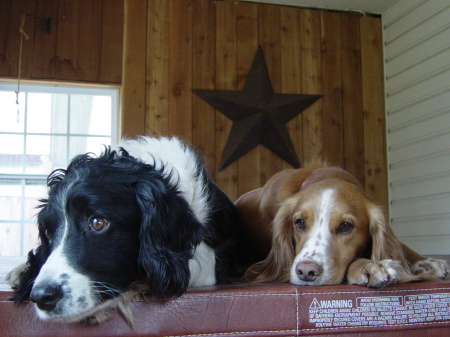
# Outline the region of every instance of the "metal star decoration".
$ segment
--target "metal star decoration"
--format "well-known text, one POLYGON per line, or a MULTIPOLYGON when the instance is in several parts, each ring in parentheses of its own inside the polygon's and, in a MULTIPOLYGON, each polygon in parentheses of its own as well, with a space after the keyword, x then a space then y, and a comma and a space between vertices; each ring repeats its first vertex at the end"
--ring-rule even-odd
POLYGON ((283 94, 274 93, 261 47, 259 47, 247 76, 243 89, 238 91, 230 90, 210 90, 192 89, 196 94, 214 108, 230 119, 233 123, 222 157, 219 170, 223 169, 258 145, 261 144, 295 168, 299 168, 299 162, 285 124, 321 97, 321 95, 283 94))

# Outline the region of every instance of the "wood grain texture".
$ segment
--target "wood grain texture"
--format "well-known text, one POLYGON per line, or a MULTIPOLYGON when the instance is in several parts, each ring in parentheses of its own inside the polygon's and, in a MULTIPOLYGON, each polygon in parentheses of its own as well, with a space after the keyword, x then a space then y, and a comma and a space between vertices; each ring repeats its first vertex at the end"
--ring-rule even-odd
POLYGON ((31 37, 23 42, 22 69, 22 78, 50 81, 64 81, 117 84, 121 82, 122 70, 124 0, 0 0, 0 77, 17 77, 20 42, 19 29, 22 15, 27 14, 25 25, 25 32, 31 37), (51 29, 49 35, 44 29, 40 20, 34 18, 34 16, 45 19, 51 18, 51 29))
MULTIPOLYGON (((323 94, 322 87, 321 52, 320 33, 321 35, 320 12, 312 10, 304 10, 300 12, 301 30, 301 46, 302 94, 323 94)), ((319 158, 324 158, 323 147, 323 123, 322 119, 323 103, 321 99, 302 112, 303 126, 303 156, 305 162, 319 158)))
MULTIPOLYGON (((236 3, 228 2, 216 2, 215 7, 216 23, 215 30, 216 38, 215 59, 216 89, 227 90, 237 90, 237 57, 238 51, 236 41, 236 3)), ((238 196, 238 163, 234 162, 221 171, 217 172, 221 157, 231 129, 232 122, 223 115, 216 111, 215 121, 216 121, 215 141, 217 158, 215 167, 216 169, 216 181, 232 200, 236 200, 238 196)))
MULTIPOLYGON (((260 5, 259 12, 259 44, 262 46, 266 63, 274 92, 281 93, 281 73, 280 50, 280 6, 260 5)), ((269 150, 264 147, 260 147, 260 171, 261 181, 266 181, 273 175, 282 169, 282 160, 269 150)))
POLYGON ((52 18, 52 35, 44 35, 35 22, 27 22, 26 30, 32 36, 25 45, 23 76, 30 79, 63 80, 90 83, 122 83, 121 116, 122 135, 135 136, 140 134, 181 136, 202 150, 213 177, 233 200, 242 194, 265 183, 272 174, 289 166, 262 146, 258 146, 221 172, 217 169, 233 123, 190 92, 193 89, 214 89, 237 90, 242 88, 258 46, 262 45, 274 91, 278 93, 317 94, 324 96, 286 125, 302 165, 315 158, 328 159, 331 163, 345 167, 362 181, 380 204, 387 205, 386 150, 385 139, 381 26, 381 18, 290 7, 232 1, 188 0, 69 0, 0 0, 0 77, 17 77, 20 14, 25 11, 52 18))
POLYGON ((342 82, 342 73, 341 62, 342 58, 341 39, 341 15, 337 13, 327 12, 321 12, 321 54, 322 84, 323 96, 322 100, 323 106, 322 118, 323 131, 323 155, 332 165, 344 167, 344 143, 343 114, 342 97, 343 93, 342 82))
POLYGON ((147 0, 129 0, 125 2, 124 39, 123 71, 121 97, 121 136, 133 137, 133 136, 145 134, 146 100, 145 78, 147 41, 146 31, 147 17, 147 0))
MULTIPOLYGON (((294 94, 302 92, 302 72, 301 61, 302 57, 301 52, 301 27, 300 14, 301 10, 294 10, 289 7, 282 7, 280 15, 280 36, 281 52, 280 56, 281 68, 281 92, 294 94)), ((298 158, 301 165, 303 164, 303 115, 299 114, 287 124, 287 128, 294 146, 298 158)), ((282 168, 285 169, 291 166, 282 161, 282 168)))
MULTIPOLYGON (((258 45, 258 6, 246 3, 240 3, 237 7, 237 20, 236 24, 237 44, 239 47, 239 52, 237 56, 237 85, 238 89, 242 89, 246 80, 247 76, 255 55, 258 45)), ((250 190, 257 188, 261 186, 261 171, 260 158, 261 146, 257 146, 242 157, 238 159, 238 196, 239 196, 250 190)))
POLYGON ((78 41, 79 37, 80 17, 80 0, 60 0, 58 12, 57 41, 55 64, 55 77, 64 80, 76 80, 78 67, 79 45, 78 41))
POLYGON ((360 21, 361 51, 362 85, 363 112, 364 120, 364 135, 365 181, 366 189, 386 210, 388 209, 387 186, 387 175, 385 125, 383 79, 382 38, 381 27, 378 19, 371 17, 362 17, 360 21))
POLYGON ((169 75, 170 57, 170 3, 166 1, 152 1, 148 3, 147 47, 145 75, 146 77, 146 106, 145 133, 154 136, 169 134, 169 103, 170 81, 169 75))
POLYGON ((99 82, 104 83, 121 83, 122 79, 122 64, 123 42, 124 16, 124 0, 104 0, 103 4, 101 21, 102 25, 101 30, 101 53, 99 82))
MULTIPOLYGON (((35 79, 40 79, 55 78, 55 62, 57 34, 47 34, 41 27, 41 22, 35 20, 34 24, 35 28, 33 39, 33 46, 34 46, 32 54, 33 59, 32 64, 32 72, 30 76, 35 79)), ((36 16, 43 18, 58 18, 58 0, 52 0, 48 1, 40 0, 36 2, 36 16)), ((51 22, 51 31, 55 32, 57 25, 57 21, 53 19, 51 22)))
POLYGON ((343 118, 344 154, 344 165, 345 169, 354 174, 361 183, 365 184, 364 155, 364 145, 365 141, 364 134, 364 120, 362 112, 361 53, 359 26, 360 17, 355 15, 342 15, 341 34, 342 58, 342 97, 343 101, 342 104, 344 111, 343 118))
POLYGON ((378 69, 364 70, 372 67, 371 62, 381 62, 382 52, 369 43, 377 29, 381 30, 381 19, 370 18, 370 24, 363 24, 363 16, 287 7, 229 1, 213 2, 205 0, 191 0, 187 2, 154 0, 149 2, 147 50, 147 121, 145 132, 152 134, 170 135, 177 134, 190 141, 204 152, 210 170, 218 183, 233 200, 247 191, 261 186, 276 172, 289 166, 261 145, 257 147, 220 172, 218 168, 232 123, 197 97, 186 95, 190 89, 211 89, 238 90, 242 88, 258 45, 262 45, 274 92, 281 93, 319 94, 323 97, 288 123, 287 127, 301 163, 321 158, 348 169, 364 183, 370 182, 376 170, 376 179, 367 186, 375 192, 375 198, 382 203, 386 200, 386 188, 372 185, 380 178, 380 185, 387 183, 379 171, 385 171, 384 160, 372 159, 374 154, 384 156, 384 149, 365 145, 380 142, 384 128, 381 122, 383 81, 378 69), (370 111, 374 110, 377 115, 363 113, 363 100, 370 111), (367 61, 363 61, 364 53, 369 53, 367 61), (374 165, 376 169, 366 170, 374 165), (166 11, 171 7, 170 16, 166 11))
MULTIPOLYGON (((215 89, 215 37, 214 30, 215 26, 214 3, 207 0, 202 0, 193 2, 193 12, 196 13, 193 23, 193 61, 192 65, 193 69, 192 87, 203 89, 215 89)), ((204 156, 208 164, 208 168, 214 168, 220 159, 216 154, 216 147, 214 135, 215 131, 215 110, 209 105, 197 96, 193 94, 192 109, 192 142, 198 145, 204 156)), ((211 170, 212 176, 215 180, 215 169, 211 170)))
POLYGON ((80 16, 78 32, 79 36, 86 36, 78 41, 79 51, 77 66, 77 78, 82 78, 86 81, 91 82, 99 82, 102 40, 102 2, 96 1, 81 1, 79 6, 80 16))
POLYGON ((192 86, 192 23, 193 17, 192 4, 192 0, 186 0, 182 1, 170 1, 170 39, 171 43, 169 53, 170 57, 169 74, 170 87, 169 100, 169 135, 178 135, 190 143, 192 140, 192 94, 191 90, 192 86))

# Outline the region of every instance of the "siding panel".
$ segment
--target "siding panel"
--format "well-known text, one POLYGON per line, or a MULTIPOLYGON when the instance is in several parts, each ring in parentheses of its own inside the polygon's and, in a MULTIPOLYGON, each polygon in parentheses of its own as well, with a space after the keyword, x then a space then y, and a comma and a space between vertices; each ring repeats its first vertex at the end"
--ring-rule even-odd
POLYGON ((448 210, 450 203, 450 29, 448 18, 450 14, 450 4, 446 1, 433 0, 429 1, 403 0, 386 12, 383 16, 385 43, 385 56, 388 154, 389 165, 390 207, 391 222, 395 232, 399 235, 401 240, 423 254, 450 254, 450 214, 448 210))

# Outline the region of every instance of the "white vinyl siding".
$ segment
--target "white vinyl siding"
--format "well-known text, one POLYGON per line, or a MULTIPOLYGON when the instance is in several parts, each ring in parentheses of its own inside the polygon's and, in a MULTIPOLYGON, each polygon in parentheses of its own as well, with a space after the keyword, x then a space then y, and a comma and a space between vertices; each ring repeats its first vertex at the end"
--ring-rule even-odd
POLYGON ((385 49, 385 59, 388 161, 389 167, 390 218, 393 229, 402 241, 422 254, 450 254, 450 248, 450 11, 450 0, 402 0, 382 14, 385 49))

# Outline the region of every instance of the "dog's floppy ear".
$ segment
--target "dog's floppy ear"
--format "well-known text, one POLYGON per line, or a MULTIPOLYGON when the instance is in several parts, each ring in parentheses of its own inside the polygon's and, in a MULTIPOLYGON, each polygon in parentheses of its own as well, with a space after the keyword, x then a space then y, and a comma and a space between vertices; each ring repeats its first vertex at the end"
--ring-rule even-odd
POLYGON ((292 226, 289 220, 290 208, 289 202, 286 202, 278 211, 273 221, 272 226, 273 233, 272 240, 272 247, 266 259, 260 262, 254 264, 245 272, 244 279, 254 282, 288 282, 290 278, 290 270, 294 259, 295 251, 294 253, 292 226))
POLYGON ((400 279, 403 278, 409 280, 412 276, 409 270, 409 264, 404 253, 401 242, 398 240, 390 226, 381 208, 371 204, 368 211, 370 220, 370 229, 369 229, 372 242, 371 260, 376 262, 387 259, 395 260, 400 262, 401 266, 397 271, 400 279))
POLYGON ((49 255, 49 251, 44 245, 40 245, 35 251, 31 250, 28 254, 28 258, 26 263, 18 267, 10 272, 7 276, 7 278, 14 291, 13 299, 17 304, 21 303, 29 298, 34 282, 34 281, 39 273, 41 268, 47 259, 49 255))
POLYGON ((45 204, 41 205, 42 209, 38 215, 40 245, 33 251, 32 249, 28 254, 28 258, 26 263, 11 271, 7 276, 8 282, 13 288, 15 293, 12 299, 18 304, 29 298, 34 282, 44 264, 51 253, 50 243, 45 233, 45 229, 42 223, 42 214, 46 213, 46 206, 47 200, 40 200, 45 204))
POLYGON ((203 228, 192 212, 188 204, 168 182, 160 179, 146 179, 137 183, 136 188, 137 201, 141 210, 141 218, 139 264, 145 273, 146 279, 154 296, 162 298, 176 297, 182 295, 188 287, 190 278, 189 261, 193 256, 195 247, 202 241, 203 228))
MULTIPOLYGON (((46 234, 47 229, 44 223, 44 219, 53 217, 49 213, 49 199, 40 199, 41 205, 37 206, 40 210, 37 216, 40 244, 35 250, 31 250, 28 254, 27 262, 13 270, 7 275, 10 284, 13 288, 15 293, 13 299, 16 303, 20 303, 29 298, 35 280, 51 252, 50 242, 46 234)), ((49 189, 49 196, 65 178, 66 171, 62 169, 57 169, 47 176, 47 185, 49 189)))

